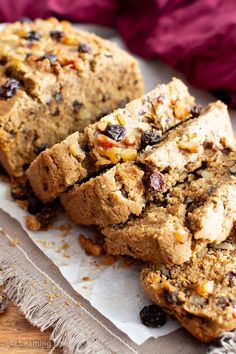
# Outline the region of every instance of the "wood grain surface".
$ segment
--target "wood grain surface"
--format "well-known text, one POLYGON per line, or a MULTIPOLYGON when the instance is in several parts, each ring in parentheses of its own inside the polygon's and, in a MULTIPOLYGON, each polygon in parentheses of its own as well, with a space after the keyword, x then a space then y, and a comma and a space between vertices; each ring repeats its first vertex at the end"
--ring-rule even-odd
MULTIPOLYGON (((0 314, 0 353, 19 354, 42 354, 47 353, 53 348, 53 344, 49 339, 51 331, 49 330, 42 332, 38 329, 34 327, 25 319, 23 315, 14 304, 10 302, 7 310, 4 314, 0 314)), ((54 349, 53 353, 58 354, 62 354, 62 350, 58 349, 54 349)))

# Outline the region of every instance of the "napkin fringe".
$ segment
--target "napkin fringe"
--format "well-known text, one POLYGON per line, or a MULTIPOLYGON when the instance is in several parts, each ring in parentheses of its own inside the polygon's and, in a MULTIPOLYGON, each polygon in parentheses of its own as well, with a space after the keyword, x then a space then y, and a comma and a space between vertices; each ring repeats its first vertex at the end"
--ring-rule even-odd
MULTIPOLYGON (((0 283, 6 284, 5 291, 7 295, 21 310, 29 322, 37 327, 42 331, 52 327, 53 329, 50 339, 55 345, 49 353, 52 353, 56 346, 64 348, 64 353, 78 353, 89 354, 94 353, 98 354, 111 353, 116 353, 117 346, 121 349, 118 353, 138 353, 120 338, 114 334, 101 322, 97 319, 82 305, 67 294, 33 263, 30 259, 19 258, 19 254, 13 254, 11 245, 8 250, 4 247, 4 252, 0 252, 0 263, 1 267, 0 276, 0 283), (104 329, 117 340, 115 341, 108 340, 108 336, 104 333, 104 329), (95 328, 98 322, 101 326, 101 336, 95 328), (58 291, 55 293, 55 284, 58 291), (32 262, 30 268, 28 261, 32 262)), ((11 240, 10 236, 3 233, 11 240)), ((13 248, 21 248, 17 246, 13 248)))

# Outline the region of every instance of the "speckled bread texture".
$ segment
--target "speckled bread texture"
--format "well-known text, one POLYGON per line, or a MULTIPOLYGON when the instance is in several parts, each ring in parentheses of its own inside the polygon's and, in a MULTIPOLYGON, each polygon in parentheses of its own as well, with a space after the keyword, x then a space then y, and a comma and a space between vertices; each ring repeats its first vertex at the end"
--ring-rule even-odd
POLYGON ((236 257, 235 230, 228 240, 217 246, 213 245, 203 253, 202 252, 189 262, 181 266, 173 266, 147 267, 141 273, 141 282, 144 289, 148 296, 155 302, 177 318, 183 326, 194 336, 201 341, 206 342, 214 340, 221 336, 226 331, 230 331, 236 328, 236 257))
POLYGON ((176 183, 184 180, 188 174, 200 167, 204 161, 218 150, 233 146, 233 134, 229 116, 225 105, 220 102, 216 102, 204 110, 200 116, 183 123, 168 133, 159 144, 151 147, 147 147, 145 152, 141 152, 137 160, 140 163, 136 165, 136 169, 140 171, 138 175, 143 177, 135 178, 129 171, 131 164, 127 163, 119 166, 125 176, 125 185, 133 184, 133 189, 139 191, 138 197, 124 188, 121 184, 118 189, 110 188, 109 177, 109 171, 103 173, 103 189, 106 194, 101 193, 99 198, 92 192, 100 188, 100 176, 93 179, 80 185, 76 185, 67 192, 61 195, 61 202, 69 217, 78 224, 106 226, 127 221, 128 217, 132 215, 139 215, 147 202, 154 199, 159 200, 163 198, 163 194, 172 188, 176 183), (121 209, 125 203, 130 201, 137 204, 135 208, 136 212, 132 212, 120 213, 114 217, 113 209, 121 209), (102 215, 95 213, 94 210, 100 208, 104 211, 102 215), (114 193, 116 194, 116 203, 112 202, 114 193), (90 203, 87 203, 86 195, 89 195, 90 203), (74 205, 79 205, 79 208, 74 208, 74 205))
POLYGON ((72 133, 83 128, 114 109, 141 95, 143 91, 142 79, 135 59, 112 43, 93 34, 77 30, 65 21, 60 22, 52 18, 47 20, 38 20, 31 22, 7 24, 0 33, 0 57, 2 77, 0 91, 0 109, 1 113, 0 126, 0 161, 9 173, 14 176, 19 176, 24 172, 25 168, 37 155, 44 148, 59 142, 72 133), (9 78, 18 80, 20 86, 11 91, 10 95, 6 96, 6 83, 9 78))
POLYGON ((147 261, 155 263, 172 264, 182 264, 187 261, 195 254, 209 243, 213 243, 217 244, 225 240, 228 236, 236 219, 236 152, 226 155, 219 153, 207 168, 199 170, 194 174, 190 174, 187 181, 174 187, 171 192, 167 194, 162 202, 156 203, 151 203, 139 217, 133 218, 125 224, 107 227, 101 230, 105 238, 105 248, 108 254, 115 255, 127 255, 147 261))
POLYGON ((104 216, 109 217, 114 223, 118 222, 122 219, 127 219, 130 214, 140 214, 144 205, 144 192, 141 180, 143 176, 143 171, 133 164, 125 163, 117 165, 95 178, 92 178, 87 182, 79 186, 76 185, 71 191, 62 195, 61 200, 63 205, 68 213, 70 218, 75 222, 78 223, 78 212, 80 215, 79 220, 82 220, 85 225, 93 224, 94 218, 103 222, 104 216), (129 198, 125 197, 129 194, 129 198))
POLYGON ((149 144, 153 144, 159 141, 164 133, 169 129, 197 113, 196 110, 194 99, 189 93, 187 87, 179 80, 174 78, 169 84, 157 86, 154 90, 143 96, 127 104, 125 108, 116 110, 111 114, 104 117, 96 123, 89 125, 75 140, 75 136, 66 138, 63 142, 48 149, 41 153, 33 162, 30 166, 27 172, 29 179, 35 193, 43 202, 47 202, 53 199, 66 190, 69 186, 79 182, 93 173, 98 171, 105 167, 111 166, 123 161, 135 160, 139 150, 149 144))

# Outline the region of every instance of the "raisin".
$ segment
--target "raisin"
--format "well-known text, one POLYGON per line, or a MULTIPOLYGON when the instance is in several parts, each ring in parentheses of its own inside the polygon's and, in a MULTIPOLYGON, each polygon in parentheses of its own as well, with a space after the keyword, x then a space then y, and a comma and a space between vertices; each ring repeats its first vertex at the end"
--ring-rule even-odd
POLYGON ((181 305, 183 302, 179 299, 178 294, 178 292, 177 291, 169 292, 168 290, 164 289, 163 294, 163 296, 168 303, 173 304, 181 305))
POLYGON ((222 309, 226 309, 224 308, 231 305, 230 300, 230 299, 223 296, 219 296, 217 299, 216 305, 222 308, 222 309))
POLYGON ((51 54, 49 53, 47 54, 43 54, 45 55, 41 56, 39 60, 42 61, 46 59, 48 59, 51 65, 57 61, 57 56, 55 54, 51 54))
POLYGON ((145 177, 145 183, 149 192, 154 193, 159 191, 163 189, 165 184, 164 181, 163 175, 160 172, 156 171, 152 172, 154 173, 148 173, 145 177))
POLYGON ((227 278, 229 282, 229 286, 234 286, 234 284, 236 277, 236 273, 235 271, 231 271, 227 273, 226 274, 226 278, 227 278))
POLYGON ((208 189, 208 194, 210 195, 214 192, 215 188, 213 186, 209 186, 208 189))
POLYGON ((0 97, 3 98, 7 99, 12 97, 16 92, 19 88, 20 86, 20 82, 18 80, 14 79, 9 79, 1 86, 0 87, 0 97))
POLYGON ((11 185, 11 193, 12 197, 16 200, 27 200, 31 194, 31 191, 32 193, 28 180, 27 183, 17 183, 17 182, 11 185))
POLYGON ((39 155, 40 153, 49 147, 49 145, 45 143, 40 144, 37 148, 36 146, 34 149, 35 154, 39 155))
POLYGON ((110 138, 116 141, 120 141, 124 138, 126 131, 125 127, 122 126, 117 124, 114 125, 108 124, 104 132, 103 133, 110 138))
POLYGON ((156 305, 152 304, 154 305, 145 306, 140 312, 140 318, 143 324, 148 327, 151 328, 158 328, 162 326, 166 323, 167 319, 167 316, 163 309, 160 306, 156 305))
POLYGON ((26 33, 25 38, 26 40, 33 41, 39 41, 41 37, 40 33, 36 31, 30 31, 26 33))
POLYGON ((82 108, 83 104, 84 103, 79 102, 78 100, 74 100, 72 104, 73 109, 76 113, 77 112, 82 108))
POLYGON ((160 132, 154 129, 152 129, 150 130, 144 131, 142 132, 141 141, 142 146, 144 147, 148 145, 153 145, 159 142, 160 142, 161 136, 160 132))
POLYGON ((6 312, 8 305, 8 300, 6 294, 2 292, 0 292, 0 313, 2 314, 6 312))
POLYGON ((42 208, 42 209, 37 216, 37 220, 39 221, 41 225, 41 229, 45 229, 49 226, 56 214, 56 209, 55 205, 51 205, 53 206, 46 206, 42 208))
POLYGON ((121 189, 121 193, 124 198, 128 198, 129 195, 127 191, 123 188, 121 189))
POLYGON ((61 102, 62 100, 62 94, 60 92, 56 92, 54 95, 54 97, 56 101, 57 102, 61 102))
POLYGON ((81 53, 91 53, 92 51, 91 47, 87 44, 85 43, 80 43, 80 45, 78 47, 78 52, 81 53))
POLYGON ((122 100, 119 102, 118 103, 118 107, 120 108, 124 108, 129 101, 130 101, 128 97, 126 97, 126 98, 122 100))
POLYGON ((192 117, 198 117, 200 115, 201 107, 199 106, 194 106, 193 108, 192 106, 191 113, 192 117))
POLYGON ((61 41, 59 40, 66 35, 65 34, 63 31, 56 30, 54 30, 50 32, 50 34, 51 38, 57 41, 61 41))
POLYGON ((41 202, 38 198, 34 197, 30 197, 28 200, 28 204, 27 209, 29 213, 34 215, 40 212, 42 208, 42 206, 43 206, 41 202))
POLYGON ((236 163, 234 163, 234 165, 229 168, 231 175, 236 176, 236 163))

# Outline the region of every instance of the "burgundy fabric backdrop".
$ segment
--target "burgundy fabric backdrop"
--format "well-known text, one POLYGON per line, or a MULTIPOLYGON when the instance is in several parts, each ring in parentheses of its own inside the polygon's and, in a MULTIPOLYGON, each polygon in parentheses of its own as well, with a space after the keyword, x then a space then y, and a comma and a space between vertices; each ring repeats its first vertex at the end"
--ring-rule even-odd
POLYGON ((211 90, 236 109, 236 0, 37 0, 0 0, 0 21, 14 21, 23 16, 32 18, 53 16, 79 22, 89 22, 116 27, 125 41, 130 50, 146 58, 160 57, 166 62, 182 72, 190 83, 200 88, 211 90))

